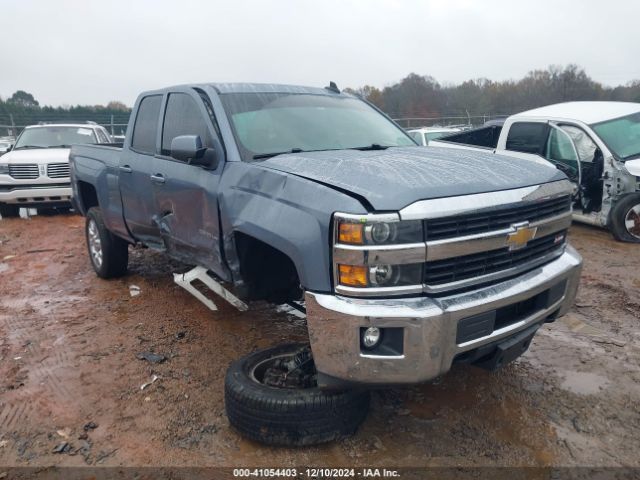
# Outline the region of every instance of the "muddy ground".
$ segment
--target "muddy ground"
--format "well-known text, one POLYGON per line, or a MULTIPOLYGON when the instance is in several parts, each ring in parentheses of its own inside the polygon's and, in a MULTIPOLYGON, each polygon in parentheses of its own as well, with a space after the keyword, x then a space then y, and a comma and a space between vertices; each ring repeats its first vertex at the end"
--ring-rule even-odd
POLYGON ((258 348, 305 337, 305 320, 262 304, 242 314, 220 301, 220 311, 213 313, 172 282, 172 272, 186 269, 149 250, 132 249, 129 276, 113 281, 99 280, 91 269, 85 249, 82 218, 74 215, 0 220, 0 466, 87 465, 119 465, 272 466, 313 465, 317 466, 540 465, 640 466, 640 297, 640 246, 615 242, 605 230, 573 225, 570 239, 586 259, 578 301, 569 316, 542 328, 525 357, 492 374, 472 367, 457 367, 435 383, 374 392, 370 415, 354 437, 323 446, 297 449, 269 448, 243 439, 230 427, 224 413, 223 380, 226 367, 234 358, 258 348), (151 364, 135 356, 147 350, 168 356, 163 364, 151 364), (144 390, 140 387, 156 375, 160 378, 144 390), (139 287, 139 296, 130 295, 131 285, 139 287))

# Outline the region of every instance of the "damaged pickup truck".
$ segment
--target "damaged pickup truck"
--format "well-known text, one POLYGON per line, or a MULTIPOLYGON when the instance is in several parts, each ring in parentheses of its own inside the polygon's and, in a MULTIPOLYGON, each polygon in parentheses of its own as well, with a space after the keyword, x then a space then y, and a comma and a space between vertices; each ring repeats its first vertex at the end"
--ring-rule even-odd
POLYGON ((181 279, 206 276, 208 286, 241 309, 251 300, 296 304, 306 310, 310 344, 289 344, 258 351, 231 363, 225 382, 226 411, 232 425, 249 438, 271 444, 306 445, 331 440, 354 432, 368 412, 368 387, 425 382, 445 373, 458 361, 496 369, 525 352, 538 328, 566 313, 575 299, 582 259, 566 241, 571 219, 572 186, 563 173, 547 165, 488 153, 418 146, 403 130, 373 106, 338 89, 252 84, 206 84, 175 87, 143 93, 136 102, 123 147, 79 145, 72 147, 70 158, 74 205, 86 218, 86 235, 90 261, 102 279, 126 274, 129 244, 142 244, 195 267, 181 279))

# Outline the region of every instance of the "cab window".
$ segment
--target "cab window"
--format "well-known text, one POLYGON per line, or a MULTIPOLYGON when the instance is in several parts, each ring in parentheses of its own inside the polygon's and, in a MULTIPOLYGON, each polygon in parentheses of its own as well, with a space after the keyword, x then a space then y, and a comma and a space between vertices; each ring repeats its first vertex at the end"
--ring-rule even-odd
POLYGON ((158 121, 161 105, 162 95, 151 95, 143 98, 140 103, 134 125, 132 141, 132 148, 142 153, 154 155, 156 147, 156 137, 158 121))
POLYGON ((204 147, 212 147, 213 142, 206 122, 196 102, 190 95, 182 93, 171 93, 168 99, 164 119, 162 135, 162 147, 161 154, 168 156, 171 154, 171 142, 175 137, 183 135, 199 135, 204 147))
POLYGON ((536 122, 518 122, 511 125, 506 142, 506 150, 542 155, 546 144, 549 131, 549 127, 546 123, 536 122))

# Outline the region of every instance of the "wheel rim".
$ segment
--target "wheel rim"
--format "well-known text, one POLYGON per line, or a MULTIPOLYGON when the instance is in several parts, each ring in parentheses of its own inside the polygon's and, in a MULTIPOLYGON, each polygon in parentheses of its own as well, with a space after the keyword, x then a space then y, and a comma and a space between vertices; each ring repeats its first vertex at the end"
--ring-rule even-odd
POLYGON ((298 389, 313 388, 317 386, 315 375, 315 366, 309 350, 309 355, 303 354, 301 349, 290 353, 285 353, 277 354, 256 363, 249 371, 249 377, 255 382, 264 385, 272 387, 288 389, 298 389))
POLYGON ((98 268, 102 267, 103 259, 103 253, 102 248, 101 241, 98 228, 95 220, 91 219, 88 226, 88 241, 91 258, 94 265, 98 268))
POLYGON ((628 233, 635 238, 640 240, 640 204, 637 204, 629 209, 625 217, 625 226, 628 233))

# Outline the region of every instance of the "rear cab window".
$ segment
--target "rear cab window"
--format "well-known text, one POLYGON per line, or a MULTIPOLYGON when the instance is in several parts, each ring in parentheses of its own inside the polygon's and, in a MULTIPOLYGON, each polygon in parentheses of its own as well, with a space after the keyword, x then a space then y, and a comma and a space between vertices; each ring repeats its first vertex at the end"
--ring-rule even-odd
POLYGON ((131 145, 132 149, 140 153, 152 155, 155 154, 156 146, 156 137, 158 122, 162 100, 162 95, 151 95, 143 98, 139 105, 134 125, 131 145))
POLYGON ((508 150, 540 155, 544 153, 545 148, 549 131, 549 127, 546 123, 538 122, 517 122, 512 124, 507 137, 506 144, 506 149, 508 150))

